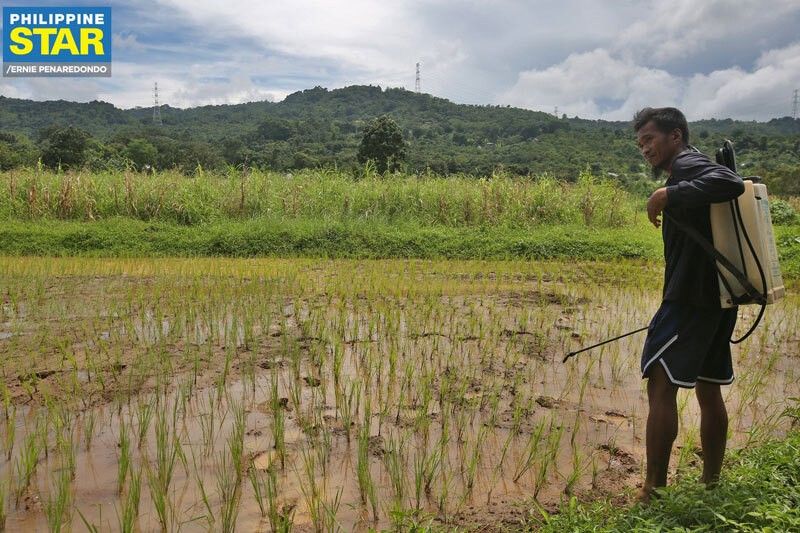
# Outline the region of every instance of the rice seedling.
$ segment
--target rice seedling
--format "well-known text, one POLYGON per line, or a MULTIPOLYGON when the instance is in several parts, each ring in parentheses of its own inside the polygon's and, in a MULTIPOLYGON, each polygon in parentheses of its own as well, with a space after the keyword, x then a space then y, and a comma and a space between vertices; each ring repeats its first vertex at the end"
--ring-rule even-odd
POLYGON ((72 495, 71 485, 72 479, 71 475, 68 469, 64 468, 59 468, 53 474, 53 478, 52 483, 48 497, 45 501, 44 507, 49 531, 57 533, 64 529, 68 529, 71 521, 72 495))
POLYGON ((527 441, 522 460, 516 467, 512 480, 517 483, 523 475, 536 463, 540 456, 540 445, 542 442, 545 425, 545 420, 543 419, 536 424, 527 441))
POLYGON ((323 528, 326 514, 324 504, 322 489, 316 478, 316 455, 313 450, 310 450, 304 447, 301 451, 302 467, 302 473, 298 473, 298 477, 302 479, 301 488, 313 527, 318 532, 324 531, 323 528))
POLYGON ((500 457, 492 472, 492 476, 488 486, 486 501, 487 505, 491 504, 492 494, 496 483, 504 471, 504 462, 512 442, 518 434, 513 430, 508 433, 501 449, 500 457))
POLYGON ((285 469, 286 453, 285 428, 285 418, 284 409, 278 394, 278 377, 276 372, 271 375, 271 391, 270 406, 273 417, 272 431, 273 433, 273 445, 281 462, 281 469, 285 469))
POLYGON ((342 529, 337 517, 338 511, 341 504, 341 499, 343 491, 343 487, 339 486, 337 489, 335 495, 330 502, 323 500, 322 504, 324 508, 324 513, 322 523, 322 531, 329 532, 336 532, 342 529))
POLYGON ((227 453, 223 450, 219 452, 216 464, 216 476, 217 488, 220 499, 219 522, 220 530, 227 533, 235 530, 236 520, 238 515, 241 496, 241 472, 235 471, 234 456, 234 451, 230 448, 231 444, 229 441, 227 453))
POLYGON ((535 485, 532 498, 537 499, 539 494, 545 483, 550 468, 555 462, 563 433, 563 426, 555 426, 553 419, 551 418, 548 430, 547 448, 542 455, 541 462, 537 465, 535 475, 535 485))
POLYGON ((133 533, 137 530, 136 525, 138 520, 141 494, 141 481, 142 471, 131 472, 129 487, 125 497, 121 515, 119 515, 119 530, 124 533, 133 533))
MULTIPOLYGON (((370 505, 373 515, 373 520, 378 521, 378 505, 376 489, 370 470, 369 435, 369 418, 365 414, 365 423, 359 427, 357 443, 357 477, 360 496, 362 505, 370 505)), ((365 407, 365 413, 368 412, 369 407, 365 407)), ((365 405, 369 405, 368 396, 365 405)))
POLYGON ((38 422, 37 427, 34 431, 30 431, 24 438, 19 457, 16 464, 17 470, 17 478, 18 482, 16 498, 16 504, 19 505, 19 500, 23 493, 29 488, 38 464, 40 454, 42 449, 42 445, 38 422))
POLYGON ((356 415, 356 407, 360 404, 361 392, 360 382, 358 380, 352 381, 347 380, 344 384, 340 393, 338 393, 339 400, 337 402, 337 413, 340 418, 348 444, 350 442, 351 428, 354 422, 354 418, 356 415))
POLYGON ((204 454, 209 455, 213 449, 216 438, 215 427, 215 416, 216 410, 214 407, 213 392, 209 391, 207 398, 207 403, 203 404, 200 399, 200 407, 201 411, 198 416, 197 420, 201 430, 204 454))
POLYGON ((293 526, 293 520, 295 509, 293 506, 283 506, 279 509, 278 500, 279 492, 277 480, 277 475, 274 469, 268 469, 265 488, 266 492, 268 507, 268 517, 272 531, 281 533, 291 531, 293 526))
POLYGON ((406 484, 406 470, 405 441, 402 437, 397 439, 390 438, 387 442, 387 445, 383 455, 383 460, 386 471, 389 475, 390 481, 394 494, 395 501, 398 508, 402 507, 405 498, 406 484))
POLYGON ((481 426, 475 441, 471 452, 465 458, 465 463, 462 463, 462 478, 464 481, 464 491, 457 505, 457 509, 461 509, 464 504, 471 498, 473 491, 476 473, 482 457, 483 447, 487 432, 486 426, 481 426))
POLYGON ((168 531, 174 520, 174 511, 169 494, 176 462, 182 455, 181 446, 173 427, 171 433, 166 411, 157 409, 155 416, 155 451, 154 468, 148 463, 146 469, 148 486, 153 504, 155 508, 162 531, 168 531))
POLYGON ((268 511, 266 499, 267 493, 266 486, 267 482, 265 478, 266 474, 256 468, 254 464, 251 464, 247 472, 248 478, 251 484, 254 496, 260 511, 262 518, 267 516, 268 511))
POLYGON ((566 484, 564 488, 564 494, 570 495, 573 493, 573 489, 587 465, 584 465, 582 461, 583 458, 579 448, 573 446, 571 454, 571 469, 570 473, 566 478, 566 484))
POLYGON ((230 399, 229 403, 233 416, 233 429, 228 441, 228 447, 230 451, 232 465, 235 473, 236 473, 237 485, 241 483, 242 476, 244 471, 243 458, 243 453, 245 426, 245 412, 244 401, 237 402, 230 399))
POLYGON ((75 480, 76 470, 76 455, 77 451, 74 442, 71 428, 62 428, 57 435, 57 447, 61 456, 63 464, 63 468, 67 471, 71 480, 75 480))
POLYGON ((5 531, 6 525, 7 516, 7 512, 8 484, 6 480, 0 479, 0 531, 5 531))
POLYGON ((16 410, 16 406, 12 403, 11 399, 11 395, 7 386, 4 383, 0 384, 0 389, 2 392, 2 398, 3 418, 6 423, 9 419, 13 419, 16 410))
POLYGON ((171 520, 171 515, 172 511, 168 493, 161 483, 156 472, 151 467, 147 466, 146 469, 147 481, 152 504, 156 513, 162 533, 169 531, 171 520))
POLYGON ((330 463, 333 449, 333 442, 331 430, 325 422, 324 419, 320 419, 319 425, 315 426, 319 428, 318 441, 314 443, 314 449, 317 454, 321 472, 323 479, 327 479, 329 463, 330 463))
MULTIPOLYGON (((210 502, 203 478, 202 477, 201 469, 198 465, 196 455, 192 447, 192 458, 194 479, 200 499, 200 500, 206 513, 205 517, 209 528, 212 528, 215 522, 215 514, 210 502)), ((203 456, 205 456, 206 452, 203 452, 203 456)))
POLYGON ((14 450, 16 430, 16 407, 11 407, 6 410, 6 417, 4 431, 5 429, 4 437, 4 441, 6 456, 6 461, 10 461, 14 450))
POLYGON ((90 410, 84 414, 83 419, 83 429, 84 441, 87 452, 91 450, 92 441, 95 433, 96 416, 94 410, 90 410))
POLYGON ((128 426, 123 419, 120 419, 119 439, 118 443, 119 451, 119 456, 117 464, 117 493, 122 495, 131 463, 130 436, 128 432, 128 426))
POLYGON ((148 431, 155 409, 154 403, 149 402, 146 400, 140 399, 137 403, 137 409, 136 413, 137 419, 137 428, 138 434, 137 447, 141 449, 148 431))
POLYGON ((440 460, 440 447, 436 446, 429 454, 427 450, 427 444, 424 444, 421 449, 418 449, 414 460, 414 470, 415 508, 418 512, 421 508, 423 494, 429 498, 431 494, 431 486, 439 466, 440 460))

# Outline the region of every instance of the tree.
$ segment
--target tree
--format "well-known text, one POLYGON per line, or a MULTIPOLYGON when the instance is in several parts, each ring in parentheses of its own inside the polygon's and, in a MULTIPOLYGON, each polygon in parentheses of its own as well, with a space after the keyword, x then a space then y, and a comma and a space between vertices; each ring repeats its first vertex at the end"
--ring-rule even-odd
POLYGON ((42 159, 43 163, 49 167, 56 169, 60 167, 64 169, 76 168, 82 166, 86 160, 86 151, 90 134, 84 130, 70 126, 65 128, 52 126, 42 132, 40 136, 43 142, 42 159))
POLYGON ((357 159, 359 163, 363 164, 370 160, 374 161, 378 172, 383 174, 387 170, 397 170, 406 157, 406 144, 402 136, 402 131, 391 117, 383 115, 372 122, 365 130, 357 152, 357 159))
POLYGON ((146 165, 155 165, 158 154, 157 149, 151 143, 144 139, 137 138, 130 141, 125 150, 125 154, 133 163, 136 169, 140 170, 146 165))
POLYGON ((293 133, 290 121, 269 117, 259 125, 256 131, 257 136, 262 140, 275 141, 284 141, 289 139, 293 133))
POLYGON ((38 157, 38 153, 31 141, 21 134, 13 134, 0 132, 0 171, 7 170, 21 166, 31 166, 35 164, 38 157))

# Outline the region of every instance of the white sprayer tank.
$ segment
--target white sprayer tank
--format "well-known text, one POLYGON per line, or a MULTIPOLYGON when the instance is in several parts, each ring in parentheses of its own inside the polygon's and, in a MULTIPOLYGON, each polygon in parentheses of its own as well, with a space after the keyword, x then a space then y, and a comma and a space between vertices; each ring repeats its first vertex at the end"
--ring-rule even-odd
MULTIPOLYGON (((744 179, 745 189, 744 193, 734 200, 710 205, 710 217, 714 246, 720 252, 745 274, 752 286, 763 294, 767 293, 767 303, 773 303, 784 295, 785 290, 778 260, 778 255, 773 232, 766 185, 744 179), (738 202, 744 227, 756 253, 766 279, 766 287, 764 287, 758 265, 755 258, 748 245, 735 211, 734 202, 738 202)), ((747 293, 735 276, 718 263, 719 276, 724 276, 734 295, 738 297, 747 293)), ((729 291, 720 278, 719 284, 722 309, 735 306, 729 291)))

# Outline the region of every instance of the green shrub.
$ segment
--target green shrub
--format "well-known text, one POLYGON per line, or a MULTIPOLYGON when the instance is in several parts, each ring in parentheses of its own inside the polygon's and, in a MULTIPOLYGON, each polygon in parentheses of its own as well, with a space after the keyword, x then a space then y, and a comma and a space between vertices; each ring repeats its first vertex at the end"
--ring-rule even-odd
POLYGON ((775 198, 770 201, 770 212, 773 224, 793 224, 797 219, 797 212, 791 204, 784 200, 775 198))

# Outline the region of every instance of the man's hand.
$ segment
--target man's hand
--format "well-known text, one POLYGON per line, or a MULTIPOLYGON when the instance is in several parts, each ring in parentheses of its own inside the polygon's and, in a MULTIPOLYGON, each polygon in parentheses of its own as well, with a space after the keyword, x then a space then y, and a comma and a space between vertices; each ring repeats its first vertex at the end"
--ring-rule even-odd
POLYGON ((648 199, 647 204, 647 213, 650 221, 656 228, 660 227, 661 221, 658 217, 667 205, 667 194, 666 187, 661 187, 655 191, 648 199))

